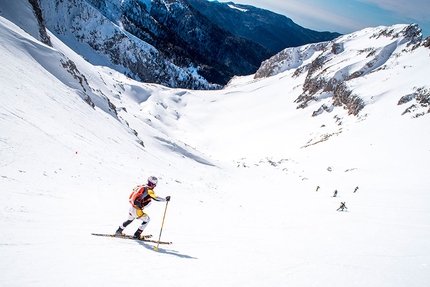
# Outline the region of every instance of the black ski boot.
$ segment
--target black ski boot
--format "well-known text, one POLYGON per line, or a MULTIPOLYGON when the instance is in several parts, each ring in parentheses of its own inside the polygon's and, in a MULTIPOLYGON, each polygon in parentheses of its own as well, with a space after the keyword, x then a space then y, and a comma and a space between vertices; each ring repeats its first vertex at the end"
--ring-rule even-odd
POLYGON ((119 227, 115 233, 115 236, 121 236, 125 235, 123 234, 123 230, 134 220, 129 220, 125 221, 122 225, 123 226, 119 226, 119 227))
POLYGON ((141 236, 142 230, 138 229, 134 234, 134 236, 133 237, 138 239, 142 239, 141 236))
POLYGON ((115 233, 115 236, 121 236, 124 234, 122 233, 124 229, 121 227, 119 227, 115 233))

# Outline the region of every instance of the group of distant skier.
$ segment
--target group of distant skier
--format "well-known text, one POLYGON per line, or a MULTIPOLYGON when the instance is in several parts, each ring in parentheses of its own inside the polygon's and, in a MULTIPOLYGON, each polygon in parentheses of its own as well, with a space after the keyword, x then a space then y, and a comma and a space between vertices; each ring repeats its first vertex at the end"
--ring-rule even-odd
MULTIPOLYGON (((340 207, 335 211, 342 211, 349 209, 346 206, 346 202, 341 202, 340 207)), ((337 197, 338 191, 337 189, 336 189, 333 194, 333 197, 337 197)), ((354 189, 353 193, 356 193, 359 188, 358 186, 354 189)), ((320 186, 317 186, 316 189, 317 192, 320 188, 320 186)))

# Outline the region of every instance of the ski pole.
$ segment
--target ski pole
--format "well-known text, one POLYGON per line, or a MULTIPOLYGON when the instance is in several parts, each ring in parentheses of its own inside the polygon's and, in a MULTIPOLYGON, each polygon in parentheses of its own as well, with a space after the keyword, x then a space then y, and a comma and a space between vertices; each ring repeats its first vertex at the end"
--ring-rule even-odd
POLYGON ((166 205, 165 207, 164 214, 161 227, 159 237, 157 244, 156 248, 155 246, 154 249, 156 251, 158 251, 159 244, 161 239, 162 229, 163 231, 164 222, 166 214, 167 208, 169 201, 166 201, 166 205))

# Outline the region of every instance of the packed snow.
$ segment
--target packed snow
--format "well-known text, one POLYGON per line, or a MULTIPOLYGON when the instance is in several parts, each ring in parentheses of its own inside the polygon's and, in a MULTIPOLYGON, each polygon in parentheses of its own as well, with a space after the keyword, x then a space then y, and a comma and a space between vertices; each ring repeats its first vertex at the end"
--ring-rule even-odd
MULTIPOLYGON (((233 79, 227 87, 218 91, 189 91, 136 82, 109 68, 91 65, 50 34, 54 48, 45 46, 10 21, 0 16, 0 229, 0 286, 7 286, 234 286, 364 286, 368 287, 427 286, 430 281, 430 134, 428 113, 417 118, 402 113, 406 108, 396 104, 409 89, 410 83, 426 83, 429 71, 428 50, 418 50, 387 71, 370 75, 368 82, 358 81, 355 89, 369 102, 359 116, 350 116, 341 106, 313 118, 311 109, 297 109, 294 100, 301 94, 303 78, 292 78, 293 68, 268 78, 255 80, 252 75, 233 79), (129 195, 135 185, 145 183, 150 174, 159 177, 159 184, 155 190, 159 196, 172 196, 169 204, 154 202, 146 211, 152 219, 145 232, 158 239, 165 209, 166 215, 160 240, 173 241, 173 245, 160 245, 157 252, 153 243, 92 236, 91 233, 112 233, 127 219, 129 195), (74 78, 62 64, 71 59, 79 71, 74 78), (337 211, 342 201, 346 203, 347 210, 337 211), (83 74, 88 84, 79 84, 83 74), (88 95, 95 107, 86 102, 88 95)), ((136 220, 124 231, 132 235, 139 224, 136 220)), ((366 48, 366 38, 362 37, 361 44, 366 48)))

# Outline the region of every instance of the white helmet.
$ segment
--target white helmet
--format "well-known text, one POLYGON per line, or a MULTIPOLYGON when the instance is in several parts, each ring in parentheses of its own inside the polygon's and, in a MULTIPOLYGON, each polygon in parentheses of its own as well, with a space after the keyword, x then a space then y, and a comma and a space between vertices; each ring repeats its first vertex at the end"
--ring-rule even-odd
POLYGON ((152 186, 156 186, 158 182, 158 181, 157 177, 153 176, 150 176, 148 179, 148 185, 152 186))

